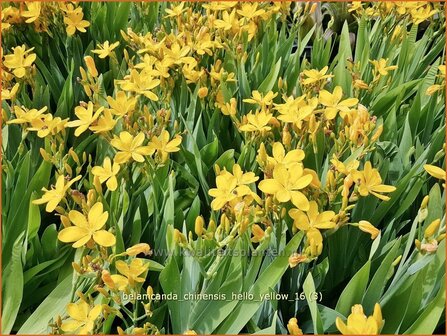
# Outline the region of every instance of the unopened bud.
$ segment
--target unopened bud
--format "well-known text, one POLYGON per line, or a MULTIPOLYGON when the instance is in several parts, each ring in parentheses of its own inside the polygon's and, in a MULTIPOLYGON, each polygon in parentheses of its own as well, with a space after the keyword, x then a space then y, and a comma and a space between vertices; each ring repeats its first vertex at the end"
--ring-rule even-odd
POLYGON ((98 72, 96 68, 96 66, 94 60, 91 56, 86 56, 85 55, 84 60, 87 66, 88 72, 93 76, 91 77, 96 77, 98 76, 98 72))
POLYGON ((199 98, 203 99, 204 98, 208 95, 208 88, 206 87, 202 87, 198 90, 198 94, 199 98))
POLYGON ((437 232, 439 228, 440 224, 440 219, 437 219, 428 225, 424 232, 424 238, 428 238, 434 236, 437 232))

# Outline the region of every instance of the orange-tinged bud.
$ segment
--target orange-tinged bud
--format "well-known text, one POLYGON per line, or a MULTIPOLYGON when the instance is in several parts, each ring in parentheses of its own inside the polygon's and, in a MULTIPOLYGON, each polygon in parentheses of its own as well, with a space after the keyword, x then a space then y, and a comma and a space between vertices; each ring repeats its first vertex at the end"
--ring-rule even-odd
POLYGON ((257 243, 261 241, 264 237, 265 233, 263 229, 258 225, 257 224, 253 224, 252 229, 252 233, 253 237, 251 239, 252 242, 257 243))
POLYGON ((126 250, 126 254, 130 256, 135 256, 141 253, 144 253, 145 255, 149 255, 151 250, 149 244, 145 243, 140 243, 130 247, 126 250))
POLYGON ((292 268, 296 267, 298 264, 307 262, 308 260, 307 256, 301 254, 295 253, 290 256, 288 261, 289 263, 289 267, 292 268))
POLYGON ((206 87, 202 87, 198 90, 198 94, 199 98, 203 99, 204 98, 208 95, 208 88, 206 87))
POLYGON ((362 220, 361 220, 358 225, 360 230, 367 233, 371 234, 371 239, 375 239, 378 235, 380 232, 380 230, 379 230, 370 223, 368 221, 362 220))
POLYGON ((115 288, 115 284, 113 280, 109 271, 103 269, 101 277, 103 281, 110 289, 114 289, 115 288))
POLYGON ((84 60, 87 66, 88 72, 93 76, 91 77, 96 77, 98 76, 98 72, 96 68, 96 66, 94 60, 91 56, 86 56, 85 55, 84 60))
POLYGON ((303 335, 303 333, 301 329, 299 327, 297 317, 296 319, 295 317, 290 319, 287 325, 287 329, 288 329, 290 335, 303 335))

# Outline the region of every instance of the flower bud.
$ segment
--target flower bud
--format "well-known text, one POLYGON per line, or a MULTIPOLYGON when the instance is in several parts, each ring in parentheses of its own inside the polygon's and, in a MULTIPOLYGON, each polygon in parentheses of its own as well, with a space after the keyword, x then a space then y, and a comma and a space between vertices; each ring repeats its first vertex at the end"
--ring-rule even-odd
POLYGON ((440 219, 436 219, 428 225, 424 232, 424 238, 428 239, 430 237, 434 236, 437 232, 439 228, 440 224, 440 219))
POLYGON ((204 98, 208 95, 208 88, 206 87, 202 87, 198 90, 198 94, 199 98, 203 99, 204 98))
POLYGON ((174 234, 174 240, 176 243, 180 245, 188 243, 187 242, 187 240, 184 234, 182 233, 177 229, 175 229, 174 234))
POLYGON ((111 276, 109 271, 105 270, 103 270, 102 273, 101 278, 104 283, 111 289, 113 289, 115 288, 115 284, 111 276))
POLYGON ((358 225, 359 229, 364 232, 371 234, 371 239, 375 239, 378 235, 380 232, 380 230, 379 230, 370 223, 368 221, 362 220, 360 220, 358 225))
POLYGON ((149 255, 151 250, 149 244, 145 243, 140 243, 130 247, 126 250, 126 254, 129 256, 135 256, 141 253, 144 253, 145 255, 149 255))
POLYGON ((288 329, 290 335, 303 335, 303 333, 301 329, 299 328, 297 319, 295 317, 290 319, 287 325, 287 329, 288 329))
POLYGON ((253 237, 251 239, 252 242, 257 243, 261 241, 264 237, 265 233, 263 229, 258 225, 257 224, 253 224, 252 229, 252 233, 253 237))
POLYGON ((197 216, 195 222, 195 232, 197 236, 202 236, 204 232, 204 227, 205 223, 203 217, 201 216, 197 216))
POLYGON ((86 56, 85 55, 84 60, 87 66, 88 72, 93 76, 91 77, 96 77, 98 76, 98 72, 95 65, 94 59, 90 56, 86 56))
POLYGON ((291 255, 288 260, 289 263, 289 267, 292 268, 296 267, 299 263, 304 263, 308 261, 308 260, 307 256, 301 254, 295 253, 291 255))

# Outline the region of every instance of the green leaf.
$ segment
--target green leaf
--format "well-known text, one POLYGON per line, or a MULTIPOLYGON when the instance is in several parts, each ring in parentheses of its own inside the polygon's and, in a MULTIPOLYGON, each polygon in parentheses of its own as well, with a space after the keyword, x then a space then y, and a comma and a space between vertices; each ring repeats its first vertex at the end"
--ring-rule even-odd
POLYGON ((355 304, 360 304, 368 283, 371 262, 369 259, 364 265, 352 278, 341 294, 337 303, 335 310, 343 315, 348 316, 352 306, 355 304))
POLYGON ((381 263, 374 275, 363 297, 362 302, 365 311, 372 311, 374 307, 375 303, 379 302, 379 300, 382 294, 388 279, 387 276, 390 270, 399 250, 400 244, 400 239, 394 242, 393 247, 381 263))
POLYGON ((309 272, 303 284, 303 288, 306 298, 311 313, 314 332, 314 334, 324 334, 323 326, 321 318, 320 313, 317 306, 317 302, 314 298, 315 288, 314 281, 311 273, 309 272))
MULTIPOLYGON (((274 260, 260 275, 248 292, 251 293, 256 297, 260 297, 260 295, 270 292, 270 288, 275 286, 288 267, 288 258, 297 248, 301 242, 304 235, 300 232, 293 237, 282 252, 274 260)), ((244 301, 239 303, 228 317, 219 327, 215 332, 218 334, 238 334, 259 308, 263 302, 257 301, 244 301)))
POLYGON ((272 89, 277 82, 278 76, 281 66, 281 56, 278 61, 264 80, 260 85, 258 89, 258 91, 265 94, 272 89))
MULTIPOLYGON (((180 300, 181 298, 181 283, 180 272, 175 258, 171 257, 167 263, 165 267, 161 272, 159 277, 159 281, 163 289, 163 292, 167 294, 172 293, 177 295, 180 300)), ((182 333, 181 327, 183 319, 182 314, 181 306, 177 302, 173 300, 169 300, 167 304, 170 314, 170 318, 172 325, 172 333, 177 334, 182 333)))
POLYGON ((72 276, 71 275, 63 279, 41 304, 37 307, 29 318, 25 322, 19 330, 17 334, 44 334, 48 333, 48 323, 57 316, 59 315, 63 316, 65 312, 65 307, 70 301, 72 289, 72 276))
POLYGON ((22 233, 16 240, 13 245, 12 256, 3 273, 2 290, 3 294, 2 317, 2 334, 9 334, 12 329, 19 310, 23 294, 23 274, 21 257, 21 253, 23 248, 22 244, 24 235, 22 233))
POLYGON ((434 331, 445 309, 446 292, 445 283, 445 274, 440 281, 440 288, 438 293, 434 300, 427 306, 412 325, 403 334, 432 334, 434 331))

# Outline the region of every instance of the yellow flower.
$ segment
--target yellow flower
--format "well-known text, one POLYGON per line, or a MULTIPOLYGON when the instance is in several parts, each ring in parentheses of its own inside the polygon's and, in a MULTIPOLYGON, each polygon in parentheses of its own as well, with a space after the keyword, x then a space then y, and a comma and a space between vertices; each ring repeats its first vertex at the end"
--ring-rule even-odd
POLYGON ((35 48, 26 49, 25 45, 20 46, 11 49, 13 50, 13 54, 5 55, 3 65, 10 69, 17 78, 21 78, 25 76, 26 72, 26 68, 31 67, 36 58, 36 54, 30 52, 35 48))
POLYGON ((140 74, 137 70, 133 69, 130 75, 126 76, 125 79, 118 82, 121 86, 123 90, 128 91, 132 91, 138 94, 142 94, 151 100, 156 101, 159 99, 157 95, 151 91, 160 84, 160 80, 155 78, 144 69, 140 74))
POLYGON ((119 45, 119 42, 117 42, 110 44, 109 41, 105 41, 103 44, 99 44, 97 45, 98 49, 96 49, 92 50, 93 53, 98 54, 98 57, 103 59, 111 55, 113 50, 119 45))
MULTIPOLYGON (((5 22, 5 16, 6 18, 5 9, 4 7, 0 13, 1 21, 0 27, 1 25, 1 32, 2 32, 10 28, 11 26, 12 25, 8 22, 5 22)), ((6 7, 8 8, 12 7, 10 6, 8 6, 10 7, 6 7)))
POLYGON ((334 166, 337 171, 345 175, 347 175, 353 170, 357 170, 359 166, 360 162, 358 160, 352 159, 346 162, 346 164, 338 160, 334 153, 333 158, 330 161, 334 166))
POLYGON ((81 300, 77 303, 71 303, 67 305, 67 313, 72 319, 62 323, 61 328, 64 332, 72 333, 76 332, 77 334, 84 335, 91 333, 93 333, 95 322, 100 315, 102 311, 102 305, 98 304, 92 308, 84 301, 81 300))
POLYGON ((430 86, 429 86, 426 91, 426 95, 432 96, 430 95, 432 95, 438 91, 442 90, 443 89, 443 85, 435 84, 430 86))
POLYGON ((64 23, 67 25, 66 30, 67 34, 70 36, 74 35, 76 31, 77 30, 81 32, 86 32, 86 28, 90 26, 90 24, 87 20, 83 20, 83 12, 81 7, 78 7, 72 10, 68 11, 67 10, 66 16, 67 15, 64 19, 64 23))
POLYGON ((287 329, 288 329, 290 335, 303 335, 303 333, 301 329, 299 327, 297 318, 294 317, 290 319, 287 325, 287 329))
POLYGON ((90 125, 96 121, 101 113, 105 108, 101 106, 94 114, 92 109, 94 108, 93 103, 89 100, 87 108, 78 105, 75 109, 75 114, 80 120, 71 121, 67 123, 67 127, 77 127, 74 134, 77 138, 79 136, 90 127, 90 125))
POLYGON ((335 216, 335 212, 331 211, 326 211, 319 213, 317 203, 314 201, 309 201, 309 208, 306 213, 297 209, 293 209, 289 210, 289 214, 292 219, 294 219, 294 226, 298 229, 304 231, 308 231, 311 229, 330 229, 334 228, 336 224, 333 220, 335 216))
POLYGON ((69 219, 75 225, 64 228, 58 233, 58 239, 63 242, 68 243, 74 242, 73 247, 78 248, 85 245, 90 242, 91 239, 99 245, 106 247, 114 246, 117 240, 113 234, 103 229, 108 219, 108 212, 103 212, 103 205, 100 201, 93 205, 88 213, 87 217, 79 211, 71 210, 68 215, 69 219))
POLYGON ((237 114, 237 101, 235 98, 231 98, 229 103, 221 104, 220 103, 219 107, 224 115, 228 115, 233 116, 237 114))
POLYGON ((144 162, 144 158, 143 155, 152 155, 155 150, 148 146, 142 146, 144 139, 144 133, 139 133, 136 137, 132 137, 132 135, 126 131, 120 133, 119 137, 115 137, 111 141, 111 145, 116 148, 119 152, 115 155, 115 162, 119 164, 127 162, 132 159, 138 162, 144 162))
POLYGON ((186 9, 183 9, 184 5, 184 2, 182 2, 182 3, 176 6, 174 6, 170 8, 166 8, 165 11, 168 15, 165 16, 165 18, 172 17, 177 17, 181 15, 186 9))
POLYGON ((248 172, 244 173, 241 168, 239 164, 234 164, 232 170, 233 175, 236 177, 237 183, 239 185, 247 185, 256 182, 259 178, 252 172, 248 172))
POLYGON ((360 220, 362 221, 359 221, 358 226, 361 231, 368 233, 371 235, 371 239, 373 239, 373 240, 377 237, 380 232, 380 231, 369 222, 364 220, 360 220))
POLYGON ((170 136, 168 131, 163 130, 158 138, 154 136, 151 141, 148 145, 152 152, 157 152, 161 159, 161 162, 164 163, 168 158, 169 153, 178 152, 181 148, 177 147, 181 144, 182 138, 180 135, 176 135, 172 140, 169 140, 170 136))
POLYGON ((446 171, 439 167, 432 165, 426 164, 425 163, 424 168, 427 172, 427 173, 436 178, 440 180, 446 180, 446 171))
POLYGON ((233 167, 233 175, 225 170, 223 170, 216 178, 216 187, 209 190, 209 195, 215 198, 211 203, 211 208, 214 210, 220 210, 225 204, 245 195, 253 194, 251 190, 247 185, 258 180, 254 173, 244 173, 239 165, 235 164, 233 167))
POLYGON ((148 270, 148 266, 149 268, 149 263, 145 262, 144 259, 136 258, 131 261, 130 265, 123 261, 119 260, 115 263, 116 269, 123 275, 111 275, 111 277, 115 283, 119 284, 118 290, 122 290, 128 285, 132 287, 137 283, 141 283, 145 281, 145 278, 139 276, 148 270), (124 283, 126 285, 123 287, 124 283))
POLYGON ((41 116, 44 118, 38 118, 31 121, 31 127, 26 128, 29 131, 37 131, 38 137, 43 138, 51 134, 53 135, 58 133, 64 129, 68 123, 67 124, 68 119, 62 119, 58 117, 53 118, 53 114, 46 114, 41 116))
POLYGON ((237 10, 237 13, 247 19, 250 20, 265 13, 265 10, 261 9, 257 9, 258 5, 258 3, 242 3, 242 6, 240 10, 237 10))
POLYGON ((313 84, 326 79, 331 78, 334 76, 330 74, 326 74, 327 70, 328 70, 328 66, 325 66, 324 68, 320 70, 321 71, 315 69, 307 70, 303 71, 303 73, 307 78, 304 79, 303 82, 304 85, 308 85, 313 84))
POLYGON ((362 4, 362 2, 360 1, 353 1, 348 10, 348 12, 358 11, 359 10, 363 9, 362 4))
POLYGON ((272 113, 268 113, 265 111, 261 111, 255 114, 251 113, 250 112, 247 116, 247 124, 243 125, 239 127, 240 131, 247 132, 258 132, 263 133, 268 131, 271 130, 271 126, 267 126, 270 121, 271 120, 273 115, 272 113))
POLYGON ((244 102, 252 104, 257 104, 263 108, 267 106, 269 106, 273 104, 273 100, 278 94, 279 93, 274 93, 270 90, 265 96, 255 89, 253 92, 252 90, 252 96, 251 98, 243 99, 243 103, 244 102))
POLYGON ((31 23, 38 19, 40 15, 41 11, 41 3, 36 1, 32 1, 34 2, 26 2, 27 10, 22 12, 22 17, 27 18, 25 21, 27 23, 31 23))
POLYGON ((417 25, 430 18, 437 13, 437 10, 432 10, 430 5, 428 3, 426 6, 411 10, 411 15, 413 23, 417 25))
POLYGON ((112 130, 115 126, 117 121, 113 118, 112 114, 110 109, 106 109, 105 111, 104 109, 104 115, 100 116, 98 120, 90 126, 90 130, 94 132, 95 133, 103 133, 112 130))
POLYGON ((330 120, 334 119, 339 111, 348 112, 350 107, 355 106, 358 102, 358 98, 349 98, 341 101, 343 93, 341 86, 336 86, 332 94, 324 89, 319 92, 319 101, 322 105, 326 107, 324 110, 324 114, 326 119, 330 120))
POLYGON ((11 89, 3 88, 2 89, 2 100, 14 100, 15 97, 19 89, 20 84, 18 83, 16 83, 11 89))
POLYGON ((353 173, 353 178, 357 185, 359 186, 358 189, 360 195, 365 197, 371 194, 382 200, 387 201, 391 198, 388 197, 379 193, 387 193, 395 191, 397 189, 393 186, 391 186, 382 184, 382 179, 379 173, 376 169, 373 169, 371 164, 369 161, 365 163, 364 170, 353 173))
POLYGON ((236 1, 214 1, 207 3, 203 3, 202 7, 206 9, 208 9, 212 11, 219 11, 229 9, 234 7, 239 3, 236 1))
POLYGON ((116 176, 120 169, 120 165, 116 163, 112 164, 110 158, 106 157, 103 162, 103 166, 96 166, 92 168, 92 175, 98 176, 100 183, 104 183, 106 181, 107 188, 111 191, 117 190, 117 180, 116 176))
MULTIPOLYGON (((7 122, 7 124, 18 124, 31 123, 34 121, 43 117, 43 113, 47 111, 47 107, 46 106, 39 110, 35 109, 28 110, 20 107, 16 105, 15 107, 14 105, 14 111, 16 118, 7 122)), ((4 93, 2 91, 2 99, 4 93)))
POLYGON ((222 15, 222 19, 216 19, 214 22, 214 26, 219 29, 224 29, 222 30, 227 31, 231 29, 233 33, 237 33, 238 32, 240 28, 240 24, 238 19, 236 15, 236 11, 234 10, 229 13, 225 10, 222 15))
POLYGON ((306 96, 304 95, 296 98, 290 97, 286 98, 284 104, 279 104, 275 105, 276 110, 281 114, 278 119, 284 122, 292 123, 301 129, 301 125, 303 120, 307 120, 309 116, 311 116, 318 104, 318 98, 314 97, 306 101, 306 96))
POLYGON ((66 184, 65 183, 65 177, 62 175, 57 178, 56 184, 50 191, 45 188, 41 189, 45 192, 43 196, 39 199, 34 200, 33 203, 38 205, 42 204, 47 203, 46 208, 46 212, 52 212, 59 204, 65 196, 66 191, 70 188, 72 184, 81 179, 81 176, 77 176, 66 184))
POLYGON ((127 97, 126 93, 122 91, 118 91, 116 94, 116 98, 114 99, 108 95, 107 100, 109 104, 111 113, 118 116, 122 116, 127 115, 133 112, 136 106, 137 101, 137 97, 127 97))
POLYGON ((304 159, 305 155, 303 150, 299 149, 290 150, 286 155, 284 147, 281 142, 275 142, 272 147, 272 151, 273 157, 267 157, 268 162, 274 166, 281 164, 288 168, 297 163, 300 163, 304 159))
POLYGON ((364 314, 363 307, 358 304, 354 305, 351 310, 351 313, 348 317, 346 325, 339 316, 336 319, 336 324, 337 328, 342 334, 347 335, 375 335, 379 333, 383 323, 382 315, 380 305, 376 302, 374 309, 373 315, 368 317, 364 314))
POLYGON ((384 76, 388 75, 389 71, 391 71, 397 69, 397 66, 387 66, 388 59, 384 59, 382 58, 378 60, 370 60, 374 67, 373 72, 374 75, 376 71, 377 72, 381 75, 384 76))
POLYGON ((191 50, 192 49, 188 46, 184 46, 182 47, 179 43, 175 42, 168 48, 164 49, 164 56, 171 64, 175 64, 180 65, 184 63, 187 64, 197 64, 197 61, 192 57, 187 56, 191 50))
POLYGON ((303 189, 309 185, 313 178, 311 174, 304 174, 303 168, 301 164, 294 164, 288 169, 282 165, 277 165, 273 171, 273 179, 266 179, 260 182, 259 187, 260 190, 267 194, 273 194, 280 203, 284 203, 290 201, 299 209, 305 211, 309 210, 309 202, 305 195, 299 190, 303 189))

